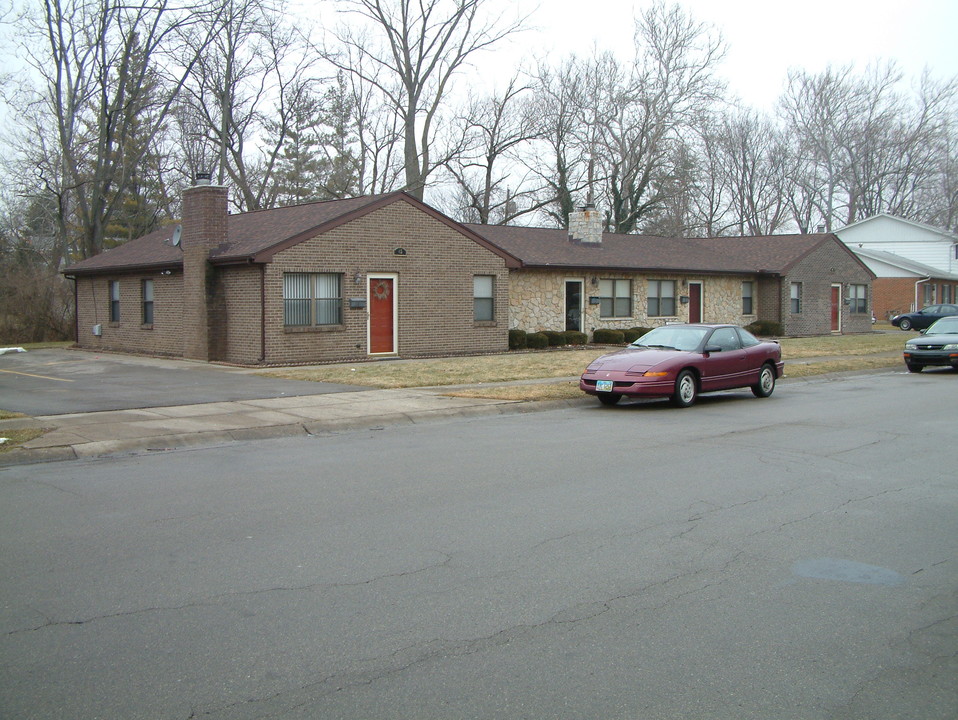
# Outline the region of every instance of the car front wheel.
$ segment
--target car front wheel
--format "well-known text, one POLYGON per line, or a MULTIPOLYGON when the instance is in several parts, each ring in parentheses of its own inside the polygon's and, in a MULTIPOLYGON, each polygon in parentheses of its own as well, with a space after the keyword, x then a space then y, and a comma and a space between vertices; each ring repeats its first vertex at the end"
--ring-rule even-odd
POLYGON ((904 331, 909 331, 912 327, 912 322, 907 318, 902 318, 899 323, 899 328, 904 331))
POLYGON ((675 385, 675 392, 671 397, 672 404, 677 407, 689 407, 695 402, 698 390, 695 375, 691 370, 683 370, 677 377, 675 385))
POLYGON ((750 387, 755 396, 761 398, 766 398, 773 394, 776 381, 776 375, 774 370, 770 364, 764 364, 760 371, 758 383, 750 387))
POLYGON ((906 363, 907 368, 909 372, 913 373, 917 373, 922 371, 923 367, 922 365, 913 363, 906 363))

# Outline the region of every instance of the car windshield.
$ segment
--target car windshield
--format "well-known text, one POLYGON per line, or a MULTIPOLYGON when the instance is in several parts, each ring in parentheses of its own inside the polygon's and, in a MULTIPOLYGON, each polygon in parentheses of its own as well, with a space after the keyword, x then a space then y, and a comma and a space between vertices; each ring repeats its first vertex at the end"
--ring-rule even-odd
POLYGON ((930 326, 926 333, 927 334, 958 334, 958 317, 947 317, 939 320, 930 326))
POLYGON ((683 326, 663 326, 654 329, 642 336, 632 344, 636 347, 660 348, 686 351, 691 351, 697 349, 708 332, 708 328, 683 326))

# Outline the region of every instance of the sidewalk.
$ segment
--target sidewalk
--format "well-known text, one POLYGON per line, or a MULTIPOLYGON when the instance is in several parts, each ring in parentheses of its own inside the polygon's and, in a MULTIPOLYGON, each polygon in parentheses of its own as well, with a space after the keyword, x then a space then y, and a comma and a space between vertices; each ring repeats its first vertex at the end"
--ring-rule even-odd
POLYGON ((451 388, 417 388, 396 390, 373 390, 357 392, 146 408, 142 409, 19 418, 0 421, 0 438, 7 429, 52 428, 47 434, 0 455, 0 467, 125 453, 168 450, 178 448, 299 435, 335 434, 342 431, 402 424, 416 424, 456 417, 514 413, 587 402, 586 395, 579 400, 535 402, 451 397, 443 394, 451 388))
MULTIPOLYGON (((432 422, 453 417, 523 413, 552 408, 594 404, 594 400, 587 395, 571 400, 530 401, 452 397, 445 394, 455 387, 438 387, 364 391, 144 408, 140 409, 39 416, 0 420, 0 438, 6 430, 29 428, 49 429, 44 435, 17 448, 0 454, 0 467, 101 456, 122 453, 148 452, 278 437, 328 434, 359 429, 432 422)), ((790 361, 786 366, 786 376, 778 382, 805 381, 826 376, 788 378, 788 365, 808 365, 837 359, 833 357, 816 357, 790 361)), ((576 381, 577 376, 502 384, 525 384, 576 381)), ((899 357, 900 352, 875 353, 874 357, 899 357)), ((856 374, 874 369, 837 374, 856 374)))

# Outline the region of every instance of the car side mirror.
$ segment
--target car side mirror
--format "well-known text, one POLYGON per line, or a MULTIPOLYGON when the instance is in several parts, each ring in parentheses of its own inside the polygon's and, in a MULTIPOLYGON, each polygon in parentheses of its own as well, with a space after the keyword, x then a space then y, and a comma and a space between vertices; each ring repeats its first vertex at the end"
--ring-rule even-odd
POLYGON ((720 352, 723 350, 720 346, 712 344, 713 345, 706 345, 703 351, 706 355, 713 353, 720 352))

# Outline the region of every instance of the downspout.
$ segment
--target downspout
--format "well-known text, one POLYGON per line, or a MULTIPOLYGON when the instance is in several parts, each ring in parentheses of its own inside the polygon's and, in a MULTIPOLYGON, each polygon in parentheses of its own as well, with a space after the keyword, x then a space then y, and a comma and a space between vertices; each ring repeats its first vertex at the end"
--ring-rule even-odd
POLYGON ((915 288, 914 292, 915 302, 914 306, 913 311, 917 312, 919 310, 918 293, 918 286, 923 283, 928 281, 932 278, 930 276, 919 280, 915 284, 915 288))
MULTIPOLYGON (((67 279, 71 280, 74 286, 74 344, 79 345, 79 322, 78 299, 78 285, 76 276, 72 276, 66 275, 67 279)), ((94 306, 96 309, 96 304, 94 301, 94 306)))
POLYGON ((260 364, 265 364, 266 348, 266 295, 265 286, 266 264, 260 264, 261 284, 261 297, 260 301, 261 311, 261 352, 259 360, 260 364))

